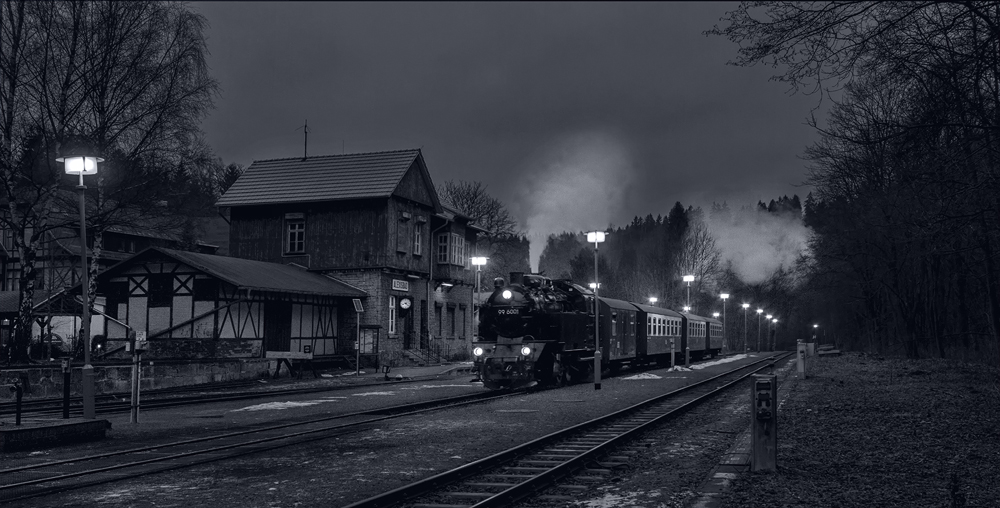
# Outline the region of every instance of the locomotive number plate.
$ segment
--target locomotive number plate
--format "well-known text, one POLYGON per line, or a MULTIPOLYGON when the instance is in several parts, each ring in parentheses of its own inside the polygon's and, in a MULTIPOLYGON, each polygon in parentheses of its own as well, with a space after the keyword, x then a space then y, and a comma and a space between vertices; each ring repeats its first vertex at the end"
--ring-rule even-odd
POLYGON ((520 309, 516 308, 509 308, 505 309, 498 309, 497 312, 498 315, 519 315, 520 311, 520 309))

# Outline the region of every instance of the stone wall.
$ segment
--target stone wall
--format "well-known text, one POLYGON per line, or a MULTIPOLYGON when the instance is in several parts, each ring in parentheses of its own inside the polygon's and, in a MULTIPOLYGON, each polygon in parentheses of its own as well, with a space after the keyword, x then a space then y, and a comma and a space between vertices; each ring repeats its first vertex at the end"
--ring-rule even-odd
MULTIPOLYGON (((214 361, 182 362, 153 360, 150 365, 143 361, 141 389, 147 390, 216 382, 257 379, 266 376, 273 367, 274 361, 262 359, 239 359, 221 360, 214 361)), ((27 379, 25 398, 61 397, 63 390, 63 374, 59 364, 48 366, 0 369, 0 385, 11 385, 19 379, 27 379)), ((94 365, 95 393, 126 393, 130 392, 131 364, 94 365)), ((71 371, 71 396, 80 395, 81 365, 75 363, 71 371)), ((15 396, 9 389, 0 389, 0 400, 12 400, 15 396)))

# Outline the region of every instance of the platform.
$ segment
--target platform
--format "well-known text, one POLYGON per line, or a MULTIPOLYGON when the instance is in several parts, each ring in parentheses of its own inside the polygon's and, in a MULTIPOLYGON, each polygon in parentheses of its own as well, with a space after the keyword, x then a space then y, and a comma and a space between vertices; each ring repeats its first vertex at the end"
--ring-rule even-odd
POLYGON ((16 426, 11 422, 0 422, 0 452, 4 453, 33 450, 66 444, 73 444, 104 439, 107 431, 111 426, 111 422, 103 419, 86 420, 79 418, 61 420, 33 419, 23 420, 21 426, 16 426))

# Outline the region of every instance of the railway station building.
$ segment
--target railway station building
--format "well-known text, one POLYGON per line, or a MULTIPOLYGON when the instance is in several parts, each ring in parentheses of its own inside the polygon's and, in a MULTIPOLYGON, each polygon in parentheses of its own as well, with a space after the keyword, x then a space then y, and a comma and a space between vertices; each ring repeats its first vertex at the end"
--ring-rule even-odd
MULTIPOLYGON (((229 255, 250 260, 296 266, 311 273, 333 277, 367 293, 360 316, 362 344, 377 343, 380 365, 467 358, 475 332, 473 321, 473 294, 476 274, 470 265, 480 230, 470 219, 440 200, 419 148, 406 150, 261 160, 254 161, 216 204, 230 223, 229 255)), ((357 334, 342 330, 352 338, 357 334)))

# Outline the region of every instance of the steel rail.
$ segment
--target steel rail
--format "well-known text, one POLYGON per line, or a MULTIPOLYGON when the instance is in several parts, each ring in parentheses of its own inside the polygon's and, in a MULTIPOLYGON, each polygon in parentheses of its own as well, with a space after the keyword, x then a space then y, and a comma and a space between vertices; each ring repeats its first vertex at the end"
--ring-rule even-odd
MULTIPOLYGON (((76 458, 41 463, 0 470, 0 476, 56 466, 73 464, 173 447, 216 441, 253 434, 309 425, 334 420, 390 412, 395 413, 360 421, 251 440, 220 446, 189 451, 156 458, 118 464, 4 485, 0 485, 0 495, 18 489, 101 473, 180 459, 192 456, 249 447, 323 432, 340 431, 381 421, 438 410, 480 403, 522 394, 518 391, 505 392, 482 392, 475 394, 393 406, 248 430, 117 451, 76 458), (412 409, 420 406, 431 406, 418 409, 412 409)), ((291 442, 264 448, 257 447, 242 453, 208 457, 204 460, 114 477, 108 477, 84 483, 57 487, 41 492, 28 493, 5 499, 9 501, 37 497, 112 481, 128 479, 148 474, 230 458, 246 454, 294 445, 299 442, 291 442)))
MULTIPOLYGON (((566 439, 572 435, 666 401, 681 394, 704 386, 719 379, 764 363, 772 364, 786 357, 791 353, 783 353, 745 365, 614 412, 563 429, 459 467, 348 505, 342 508, 382 508, 400 505, 440 489, 514 461, 554 442, 566 439)), ((490 506, 507 506, 515 497, 522 497, 542 486, 546 479, 535 480, 539 475, 535 476, 475 505, 460 505, 480 508, 490 506)), ((603 443, 577 457, 550 469, 555 471, 546 478, 561 477, 578 468, 580 463, 586 462, 606 448, 603 443)), ((701 397, 697 401, 717 393, 744 379, 751 374, 768 366, 764 365, 701 397)), ((694 401, 690 401, 651 421, 661 421, 663 417, 676 415, 679 410, 691 408, 694 401)), ((620 435, 610 441, 621 443, 620 435)), ((627 434, 634 436, 631 430, 627 434)))

